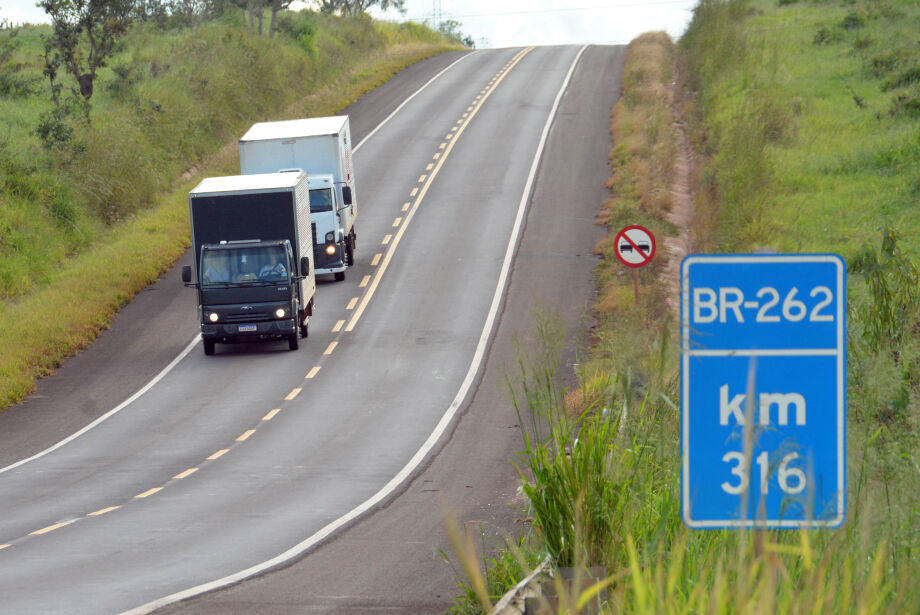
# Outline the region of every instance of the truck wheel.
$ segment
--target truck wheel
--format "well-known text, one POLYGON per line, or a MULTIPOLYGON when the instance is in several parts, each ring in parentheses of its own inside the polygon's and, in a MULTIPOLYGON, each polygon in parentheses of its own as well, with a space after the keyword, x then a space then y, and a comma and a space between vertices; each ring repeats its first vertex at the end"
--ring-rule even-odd
POLYGON ((346 245, 346 262, 347 266, 354 266, 354 246, 353 242, 348 242, 346 245))
POLYGON ((341 281, 345 280, 345 272, 343 271, 341 272, 335 272, 334 275, 334 279, 337 281, 341 281))
POLYGON ((203 339, 203 347, 205 355, 210 356, 214 354, 215 350, 215 343, 213 340, 203 339))
POLYGON ((289 350, 293 351, 298 350, 299 346, 297 332, 292 334, 288 335, 288 340, 289 350))
POLYGON ((308 338, 308 325, 309 324, 305 323, 300 326, 300 333, 301 337, 305 339, 308 338))

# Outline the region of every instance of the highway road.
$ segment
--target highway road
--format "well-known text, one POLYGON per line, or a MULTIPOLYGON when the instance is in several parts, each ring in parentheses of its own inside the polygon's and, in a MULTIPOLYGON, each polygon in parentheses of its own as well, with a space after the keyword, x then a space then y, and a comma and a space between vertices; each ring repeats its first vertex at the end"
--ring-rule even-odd
POLYGON ((359 202, 357 261, 344 282, 321 280, 309 337, 295 353, 284 343, 218 347, 216 356, 205 358, 195 338, 195 299, 174 270, 131 303, 92 347, 44 381, 24 404, 0 415, 0 613, 239 612, 442 613, 453 598, 457 572, 437 555, 446 546, 441 521, 445 508, 483 525, 488 535, 520 530, 516 472, 510 462, 521 438, 501 374, 515 367, 515 338, 532 339, 534 313, 549 314, 568 330, 563 370, 568 374, 588 331, 595 243, 605 234, 593 221, 606 195, 609 113, 619 94, 624 47, 567 46, 505 49, 445 54, 413 66, 350 107, 359 202))

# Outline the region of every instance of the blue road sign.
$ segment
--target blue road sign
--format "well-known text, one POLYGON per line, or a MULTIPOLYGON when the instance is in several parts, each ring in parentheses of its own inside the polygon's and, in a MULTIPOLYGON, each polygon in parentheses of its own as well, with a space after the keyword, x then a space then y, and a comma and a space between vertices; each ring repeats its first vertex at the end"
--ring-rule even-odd
POLYGON ((682 516, 687 527, 699 529, 738 528, 795 528, 840 527, 846 516, 846 266, 838 255, 798 255, 690 255, 683 260, 681 270, 681 378, 682 516))

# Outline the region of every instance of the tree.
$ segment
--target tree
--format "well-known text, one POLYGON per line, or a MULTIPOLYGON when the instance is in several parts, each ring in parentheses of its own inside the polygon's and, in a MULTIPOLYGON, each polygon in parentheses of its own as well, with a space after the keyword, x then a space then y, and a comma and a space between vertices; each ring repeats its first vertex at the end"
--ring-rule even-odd
POLYGON ((98 69, 105 66, 114 49, 118 37, 125 33, 130 26, 134 0, 41 0, 38 4, 52 20, 53 35, 45 41, 45 73, 51 81, 52 96, 59 110, 61 106, 57 96, 60 86, 54 81, 61 66, 77 81, 87 117, 89 112, 89 101, 93 94, 95 77, 98 69))
MULTIPOLYGON (((257 31, 260 36, 263 34, 263 22, 264 0, 247 0, 247 4, 250 27, 251 31, 257 31), (254 20, 257 20, 258 24, 257 29, 254 20)), ((292 4, 293 0, 270 0, 271 4, 271 19, 269 29, 269 36, 273 37, 277 22, 277 15, 280 11, 288 8, 292 4)))
POLYGON ((319 0, 320 11, 324 13, 356 16, 364 13, 368 9, 373 6, 377 6, 380 10, 385 11, 391 8, 395 9, 402 13, 406 12, 404 4, 404 0, 319 0))
POLYGON ((272 11, 269 32, 269 36, 272 37, 276 27, 276 19, 277 13, 284 9, 287 9, 291 4, 293 0, 272 0, 272 11))

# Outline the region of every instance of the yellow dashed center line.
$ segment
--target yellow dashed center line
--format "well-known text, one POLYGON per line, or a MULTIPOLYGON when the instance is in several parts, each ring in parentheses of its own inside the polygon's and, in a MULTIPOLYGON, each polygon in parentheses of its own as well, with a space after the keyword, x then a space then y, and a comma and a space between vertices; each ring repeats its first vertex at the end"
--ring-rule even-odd
POLYGON ((31 532, 30 535, 36 536, 46 534, 51 532, 57 529, 70 525, 74 521, 67 521, 51 525, 41 529, 31 532))
MULTIPOLYGON (((413 198, 419 193, 418 197, 406 215, 406 222, 401 227, 402 218, 398 218, 393 227, 399 226, 392 244, 386 253, 374 278, 368 289, 360 300, 360 304, 345 328, 346 333, 352 331, 361 317, 376 289, 409 222, 412 218, 455 143, 457 139, 451 140, 453 136, 460 136, 481 107, 481 103, 465 120, 458 121, 456 126, 451 128, 451 134, 446 135, 445 141, 440 144, 438 150, 444 150, 444 155, 440 157, 434 156, 438 163, 427 176, 427 179, 420 191, 418 187, 413 188, 411 194, 413 198)), ((530 47, 519 52, 499 75, 495 84, 483 90, 475 99, 483 102, 495 89, 508 73, 509 68, 514 66, 534 48, 530 47)))
POLYGON ((135 496, 134 495, 135 499, 141 499, 146 498, 157 493, 163 489, 163 487, 155 487, 135 496))
MULTIPOLYGON (((501 81, 504 73, 499 73, 489 83, 489 87, 482 90, 473 103, 451 129, 437 149, 449 151, 448 142, 454 137, 462 133, 465 123, 472 119, 470 114, 482 99, 486 98, 497 81, 501 81)), ((379 282, 379 278, 389 261, 389 254, 395 249, 404 230, 400 229, 396 234, 396 239, 373 286, 365 297, 364 302, 346 329, 350 331, 363 311, 365 305, 379 282)), ((74 523, 77 519, 61 522, 33 531, 28 535, 35 536, 43 535, 74 523)), ((427 164, 424 173, 418 179, 419 185, 432 181, 437 172, 434 162, 427 164)), ((134 499, 145 499, 163 490, 166 485, 152 488, 134 496, 134 499)), ((120 505, 103 508, 87 514, 86 517, 100 516, 119 509, 120 505)), ((192 467, 172 477, 176 480, 181 480, 198 471, 199 467, 192 467)), ((212 461, 224 456, 231 449, 227 448, 216 451, 205 459, 212 461)), ((236 442, 244 442, 255 433, 257 429, 249 429, 236 438, 236 442)), ((262 417, 262 421, 272 420, 282 409, 274 408, 262 417)), ((283 400, 290 401, 297 397, 303 388, 294 388, 283 400)), ((377 267, 384 258, 384 254, 376 253, 370 266, 377 267)), ((312 380, 320 370, 321 366, 314 366, 304 378, 312 380)), ((332 330, 333 334, 340 332, 346 324, 346 320, 339 320, 332 330)), ((331 355, 339 342, 333 340, 322 354, 331 355)), ((372 275, 365 275, 358 287, 366 288, 372 279, 372 275)), ((346 309, 353 310, 362 297, 354 297, 349 302, 346 309)), ((382 240, 382 245, 389 245, 394 236, 388 233, 382 240)), ((409 196, 414 199, 420 193, 420 187, 414 187, 409 196)), ((398 227, 403 223, 404 217, 398 217, 394 220, 393 227, 398 227)), ((405 203, 402 208, 403 213, 409 211, 412 206, 412 201, 405 203)), ((526 53, 524 52, 506 65, 505 71, 526 53)), ((439 161, 443 154, 439 151, 433 154, 433 161, 439 161)), ((0 550, 8 548, 13 544, 0 544, 0 550)), ((428 185, 421 187, 422 195, 428 190, 428 185)), ((406 220, 408 224, 414 212, 410 212, 406 220)), ((422 197, 415 203, 417 207, 422 197)))
POLYGON ((304 379, 313 379, 321 369, 321 366, 314 366, 307 374, 304 379))

